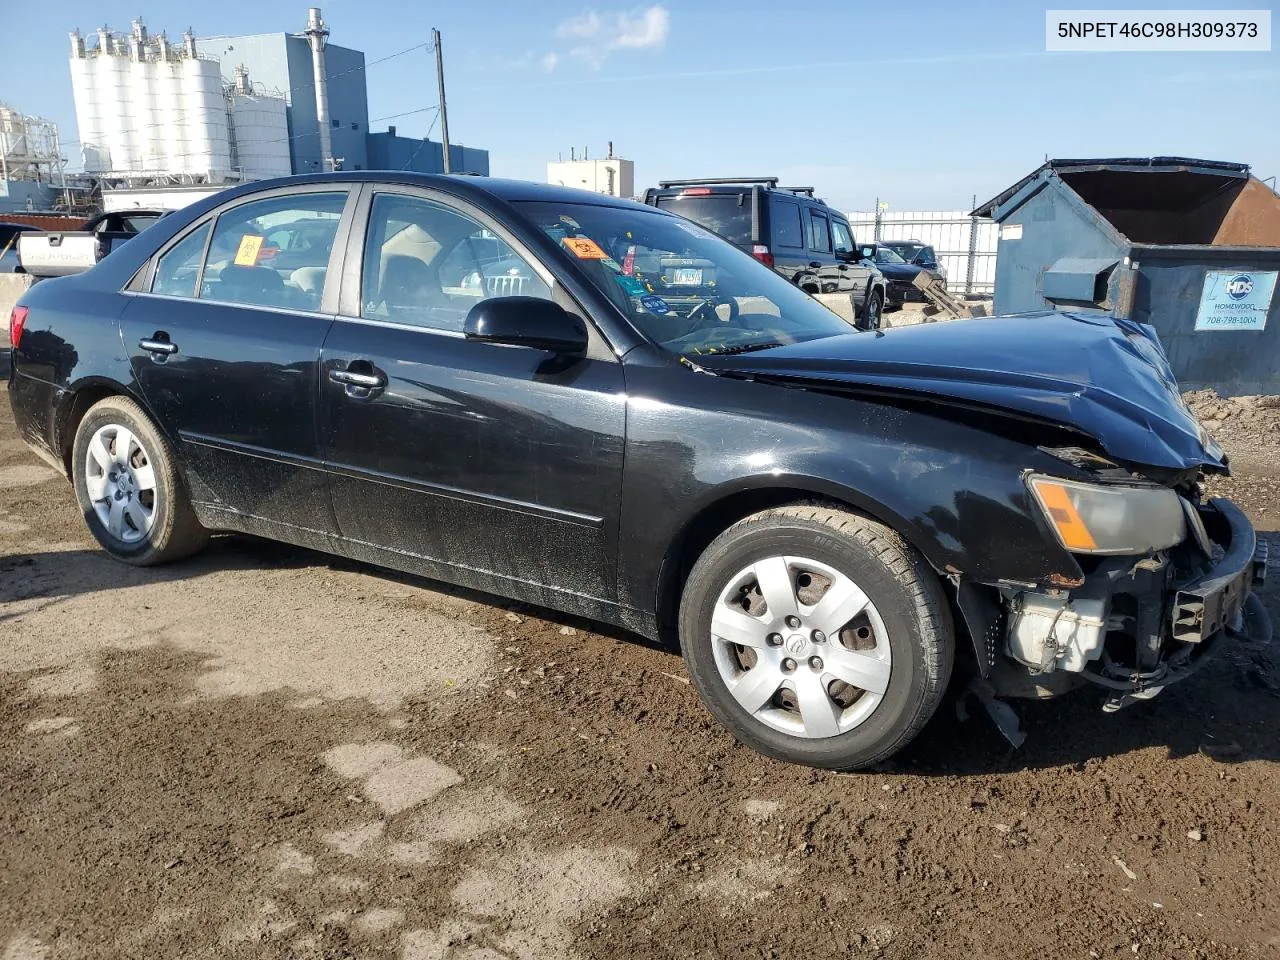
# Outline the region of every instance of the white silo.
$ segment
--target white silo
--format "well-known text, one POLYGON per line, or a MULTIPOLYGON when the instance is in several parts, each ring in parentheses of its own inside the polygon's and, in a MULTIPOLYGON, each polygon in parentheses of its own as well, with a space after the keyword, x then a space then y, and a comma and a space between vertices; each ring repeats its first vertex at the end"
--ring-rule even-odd
POLYGON ((254 92, 247 74, 242 67, 237 69, 234 83, 228 91, 228 107, 231 117, 237 163, 243 178, 247 180, 263 179, 289 175, 292 171, 286 104, 283 97, 254 92))
POLYGON ((187 171, 194 174, 223 175, 231 169, 228 126, 219 65, 215 60, 185 59, 182 63, 183 106, 187 136, 190 143, 187 171))
POLYGON ((114 39, 109 38, 107 55, 100 54, 94 61, 103 108, 104 136, 110 156, 110 170, 115 171, 138 170, 138 156, 135 146, 131 101, 130 64, 128 56, 119 54, 114 39))

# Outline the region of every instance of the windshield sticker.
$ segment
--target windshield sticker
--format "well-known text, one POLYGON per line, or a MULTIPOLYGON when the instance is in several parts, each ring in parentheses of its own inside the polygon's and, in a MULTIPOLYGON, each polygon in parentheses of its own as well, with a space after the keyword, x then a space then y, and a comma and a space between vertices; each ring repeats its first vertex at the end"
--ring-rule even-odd
POLYGON ((608 260, 608 255, 595 241, 588 237, 566 237, 561 242, 568 250, 580 259, 599 260, 608 260))
POLYGON ((649 312, 658 316, 663 316, 671 312, 671 308, 664 299, 655 295, 648 295, 640 298, 640 304, 649 312))
POLYGON ((619 275, 614 278, 629 297, 644 297, 647 293, 647 289, 641 280, 632 276, 623 275, 619 275))
POLYGON ((560 221, 577 230, 581 229, 580 224, 573 218, 567 215, 560 215, 559 218, 560 221))
POLYGON ((235 265, 248 266, 255 266, 266 237, 253 234, 245 234, 241 238, 234 260, 235 265))
POLYGON ((602 261, 603 265, 617 272, 622 272, 622 266, 617 261, 610 257, 605 257, 602 261))

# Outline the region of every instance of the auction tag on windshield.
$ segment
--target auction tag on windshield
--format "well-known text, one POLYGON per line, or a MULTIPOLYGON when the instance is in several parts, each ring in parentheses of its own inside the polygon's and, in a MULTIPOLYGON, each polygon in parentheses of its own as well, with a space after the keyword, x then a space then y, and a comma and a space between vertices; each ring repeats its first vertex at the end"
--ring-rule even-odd
POLYGON ((235 265, 250 266, 255 266, 265 238, 260 235, 245 234, 241 238, 234 261, 235 265))
POLYGON ((588 259, 603 260, 608 259, 608 255, 595 241, 588 237, 565 237, 561 242, 571 252, 580 259, 588 259))
POLYGON ((671 307, 665 300, 658 296, 654 295, 648 295, 640 298, 639 303, 650 313, 659 316, 664 316, 671 312, 671 307))

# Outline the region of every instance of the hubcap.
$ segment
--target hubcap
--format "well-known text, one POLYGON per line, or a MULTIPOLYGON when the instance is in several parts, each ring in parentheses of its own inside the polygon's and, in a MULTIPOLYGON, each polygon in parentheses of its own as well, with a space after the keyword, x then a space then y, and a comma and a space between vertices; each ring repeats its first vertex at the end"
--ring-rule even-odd
POLYGON ((888 687, 892 659, 884 624, 874 605, 853 580, 827 564, 804 558, 779 556, 757 561, 733 576, 717 600, 710 626, 714 657, 722 681, 739 705, 757 721, 786 734, 813 739, 835 736, 858 727, 877 709, 888 687))
POLYGON ((134 434, 122 425, 110 424, 97 429, 90 441, 84 463, 86 488, 96 516, 110 535, 125 543, 137 543, 148 535, 154 522, 158 501, 158 492, 155 475, 148 453, 134 434))

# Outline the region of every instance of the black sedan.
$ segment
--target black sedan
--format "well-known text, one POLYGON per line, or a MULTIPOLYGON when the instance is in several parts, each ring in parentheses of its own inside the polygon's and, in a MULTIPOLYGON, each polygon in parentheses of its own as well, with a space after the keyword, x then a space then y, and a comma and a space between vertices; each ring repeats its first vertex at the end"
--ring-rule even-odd
POLYGON ((774 757, 833 769, 866 766, 894 754, 924 727, 958 663, 989 695, 1041 695, 1091 683, 1110 691, 1112 708, 1152 695, 1191 672, 1214 647, 1239 636, 1254 600, 1255 534, 1235 506, 1200 496, 1200 473, 1226 469, 1222 453, 1181 404, 1158 341, 1142 325, 1098 315, 1042 314, 862 334, 730 243, 688 221, 639 204, 567 189, 481 178, 352 172, 252 183, 176 212, 84 274, 39 284, 26 293, 10 319, 15 371, 8 390, 22 437, 71 480, 89 528, 108 553, 130 564, 155 564, 187 557, 217 531, 246 531, 679 640, 692 682, 711 712, 741 740, 774 757), (282 259, 267 240, 274 224, 307 223, 307 240, 282 259))
POLYGON ((886 309, 900 309, 905 302, 925 300, 924 296, 914 284, 915 279, 925 269, 920 266, 908 263, 887 245, 878 243, 865 244, 860 248, 863 258, 874 262, 886 279, 886 309))

